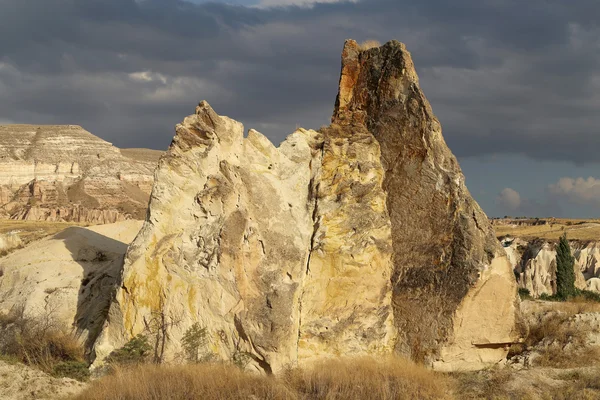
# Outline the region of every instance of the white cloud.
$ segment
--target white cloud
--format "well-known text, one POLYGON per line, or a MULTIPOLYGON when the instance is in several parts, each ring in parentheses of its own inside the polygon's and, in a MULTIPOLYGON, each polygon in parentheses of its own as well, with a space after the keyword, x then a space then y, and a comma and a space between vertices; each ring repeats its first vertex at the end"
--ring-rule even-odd
POLYGON ((575 178, 564 177, 564 178, 559 179, 557 183, 549 185, 548 190, 553 194, 562 197, 564 197, 575 203, 583 204, 600 205, 600 180, 593 177, 589 177, 586 179, 581 177, 575 178))
POLYGON ((520 208, 521 204, 521 197, 519 193, 515 190, 511 188, 504 188, 497 197, 497 201, 501 206, 506 208, 511 211, 514 211, 520 208))
POLYGON ((130 78, 135 81, 142 82, 159 82, 163 84, 167 84, 167 78, 163 75, 159 73, 155 73, 150 71, 141 71, 137 72, 128 74, 130 78))
POLYGON ((266 7, 289 6, 299 6, 310 7, 317 3, 334 3, 345 2, 354 3, 358 0, 262 0, 258 3, 258 7, 264 8, 266 7))

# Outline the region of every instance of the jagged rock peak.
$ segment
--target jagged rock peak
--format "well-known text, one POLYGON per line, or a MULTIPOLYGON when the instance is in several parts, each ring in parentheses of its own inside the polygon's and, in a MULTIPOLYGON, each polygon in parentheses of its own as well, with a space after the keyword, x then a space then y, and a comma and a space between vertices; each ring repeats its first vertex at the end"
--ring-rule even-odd
POLYGON ((401 43, 393 41, 381 47, 361 50, 354 40, 345 42, 339 91, 331 126, 317 131, 298 129, 277 148, 267 138, 251 129, 245 139, 241 123, 217 114, 204 100, 176 129, 176 135, 156 171, 147 220, 127 252, 122 283, 109 314, 109 322, 95 346, 100 359, 133 336, 153 329, 157 316, 167 325, 168 335, 151 334, 160 341, 161 359, 176 360, 182 353, 180 338, 196 322, 209 332, 208 356, 233 360, 241 353, 249 355, 249 367, 275 373, 290 364, 306 363, 322 357, 399 352, 442 369, 478 369, 504 360, 507 346, 520 338, 516 283, 504 250, 497 242, 486 216, 469 194, 457 162, 442 138, 441 128, 421 90, 410 55, 401 43))

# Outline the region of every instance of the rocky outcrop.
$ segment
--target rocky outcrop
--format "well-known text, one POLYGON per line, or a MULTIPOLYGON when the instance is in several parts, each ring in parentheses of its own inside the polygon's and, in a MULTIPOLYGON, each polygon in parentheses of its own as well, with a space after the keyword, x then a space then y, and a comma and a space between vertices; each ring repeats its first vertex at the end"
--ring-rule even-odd
POLYGON ((512 268, 487 219, 466 188, 458 163, 443 141, 440 125, 420 89, 411 57, 402 44, 392 41, 381 47, 361 51, 355 41, 345 42, 339 92, 331 125, 319 132, 298 129, 276 149, 264 136, 252 129, 244 139, 242 124, 218 114, 204 101, 176 129, 176 135, 166 155, 159 162, 145 225, 128 250, 124 266, 122 284, 109 313, 109 322, 95 346, 100 359, 135 335, 143 332, 153 338, 158 359, 175 360, 181 355, 180 338, 195 322, 208 329, 207 353, 222 359, 236 359, 241 353, 250 358, 250 367, 270 373, 279 371, 287 365, 306 363, 321 357, 399 352, 442 369, 475 369, 504 360, 508 345, 519 338, 518 302, 512 268))
MULTIPOLYGON (((500 241, 509 255, 519 287, 528 290, 531 296, 537 298, 543 295, 556 295, 556 242, 539 239, 528 241, 517 238, 506 237, 500 241)), ((575 260, 574 268, 576 280, 575 285, 578 289, 586 289, 599 292, 595 279, 600 278, 600 247, 597 242, 568 241, 575 260)))
POLYGON ((35 242, 0 259, 0 315, 19 309, 29 316, 36 317, 44 316, 54 323, 75 329, 90 350, 104 322, 122 268, 125 251, 141 227, 141 221, 126 221, 118 223, 89 228, 71 227, 51 237, 35 242))
POLYGON ((0 217, 25 220, 68 221, 94 224, 101 223, 110 223, 130 218, 144 218, 153 179, 153 172, 160 152, 150 150, 136 149, 122 151, 79 127, 70 125, 64 126, 0 125, 0 217))

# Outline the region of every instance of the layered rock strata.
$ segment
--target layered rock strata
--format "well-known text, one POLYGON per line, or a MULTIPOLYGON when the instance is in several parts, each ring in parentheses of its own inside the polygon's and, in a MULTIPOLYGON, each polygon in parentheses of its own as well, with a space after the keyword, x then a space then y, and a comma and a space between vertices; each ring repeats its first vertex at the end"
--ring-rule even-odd
POLYGON ((154 169, 160 152, 150 150, 122 152, 117 148, 77 126, 70 125, 64 126, 0 125, 0 217, 25 220, 66 221, 96 224, 113 222, 130 218, 143 219, 152 185, 154 169))
POLYGON ((252 129, 244 139, 242 125, 227 117, 217 115, 205 101, 177 127, 174 140, 159 164, 145 224, 127 252, 121 285, 108 315, 108 324, 94 348, 100 360, 139 332, 154 338, 159 360, 176 360, 183 355, 180 338, 196 323, 207 329, 208 343, 204 351, 214 358, 237 360, 243 354, 249 358, 248 366, 269 373, 324 357, 398 352, 441 369, 475 369, 502 361, 509 345, 519 339, 518 302, 512 268, 484 213, 468 193, 458 163, 442 139, 441 128, 421 90, 411 58, 403 45, 395 40, 381 47, 362 51, 354 41, 345 42, 339 92, 331 125, 318 132, 299 128, 277 148, 262 135, 252 129))

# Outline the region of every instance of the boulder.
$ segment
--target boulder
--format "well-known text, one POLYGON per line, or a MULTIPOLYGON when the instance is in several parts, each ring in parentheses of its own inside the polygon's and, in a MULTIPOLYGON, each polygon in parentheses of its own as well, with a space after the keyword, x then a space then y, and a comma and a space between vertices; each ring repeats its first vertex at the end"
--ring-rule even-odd
POLYGON ((351 39, 344 46, 339 91, 331 125, 318 131, 298 129, 277 148, 259 133, 251 129, 245 139, 242 124, 218 114, 204 101, 179 125, 169 150, 158 164, 145 225, 126 253, 121 285, 108 314, 108 322, 95 347, 99 360, 138 334, 146 334, 154 340, 156 361, 178 361, 186 357, 180 340, 195 323, 205 328, 209 339, 203 352, 213 358, 237 361, 243 355, 251 369, 274 374, 289 365, 308 363, 323 357, 401 353, 442 370, 477 369, 503 361, 509 345, 521 335, 516 284, 506 253, 496 240, 490 222, 466 189, 458 163, 444 142, 440 126, 421 90, 410 54, 400 42, 392 41, 381 47, 363 50, 351 39))

